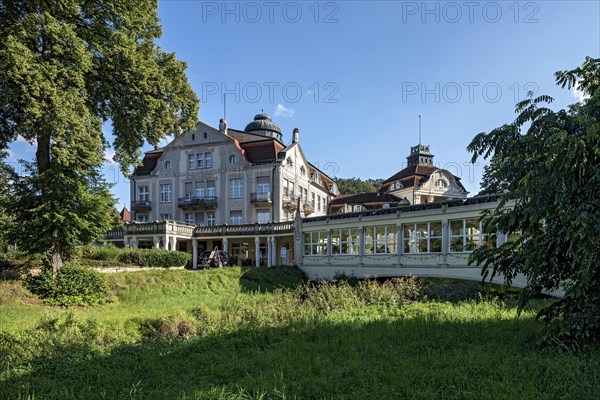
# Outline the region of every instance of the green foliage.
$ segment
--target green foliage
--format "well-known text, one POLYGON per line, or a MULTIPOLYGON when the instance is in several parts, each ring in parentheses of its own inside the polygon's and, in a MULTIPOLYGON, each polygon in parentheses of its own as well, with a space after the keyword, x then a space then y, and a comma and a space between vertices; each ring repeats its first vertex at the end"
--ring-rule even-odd
POLYGON ((473 154, 473 162, 479 157, 491 158, 490 166, 486 171, 483 190, 494 191, 501 187, 503 193, 499 206, 491 212, 491 225, 510 235, 518 235, 518 239, 510 241, 497 248, 480 248, 472 254, 470 261, 483 265, 484 277, 491 277, 501 272, 509 283, 519 272, 527 277, 528 284, 521 297, 521 308, 532 297, 544 290, 564 290, 564 298, 539 312, 539 316, 550 325, 542 340, 576 350, 585 341, 600 339, 600 246, 600 196, 600 100, 600 60, 587 57, 581 68, 556 73, 556 82, 567 89, 579 88, 589 98, 564 110, 554 111, 541 105, 553 101, 549 96, 532 97, 517 104, 516 111, 518 115, 515 121, 475 137, 468 148, 473 154))
POLYGON ((30 276, 26 278, 26 282, 27 286, 31 292, 41 297, 50 305, 68 306, 79 305, 93 305, 101 303, 107 299, 109 292, 105 281, 101 274, 88 268, 72 264, 66 264, 59 272, 55 279, 52 275, 51 271, 46 269, 36 276, 30 276))
MULTIPOLYGON (((53 310, 25 328, 0 332, 0 381, 4 398, 87 399, 118 398, 228 399, 401 398, 436 399, 442 398, 491 399, 571 398, 585 399, 598 397, 599 348, 588 348, 586 353, 540 351, 529 341, 530 332, 539 332, 543 325, 534 319, 535 310, 525 309, 519 318, 514 306, 498 300, 443 302, 395 301, 384 282, 368 281, 303 284, 299 270, 292 268, 262 268, 244 269, 238 267, 219 270, 195 271, 153 271, 107 275, 115 301, 89 309, 53 310), (295 289, 275 289, 291 283, 296 276, 295 289), (273 289, 246 291, 245 286, 273 289), (366 294, 359 294, 361 283, 366 294)), ((0 319, 10 310, 0 302, 0 319)), ((432 280, 432 284, 445 286, 449 282, 432 280)), ((32 307, 19 312, 31 315, 32 307)))
POLYGON ((10 2, 0 5, 0 152, 19 136, 36 146, 35 163, 24 163, 24 176, 10 170, 11 189, 2 203, 15 222, 8 232, 9 240, 32 252, 50 252, 55 275, 62 264, 62 256, 76 243, 88 243, 97 239, 110 225, 114 202, 109 192, 109 186, 101 177, 100 170, 106 148, 111 145, 103 135, 102 125, 110 120, 114 137, 115 161, 119 163, 124 174, 128 175, 132 166, 139 163, 140 149, 145 142, 155 145, 168 135, 178 135, 194 128, 197 119, 198 101, 185 76, 185 63, 176 60, 174 54, 163 51, 155 42, 161 35, 156 1, 127 0, 109 4, 87 1, 66 0, 61 2, 43 1, 10 2))
POLYGON ((362 180, 359 178, 354 177, 352 178, 337 178, 336 176, 335 180, 339 190, 341 194, 352 194, 374 192, 378 191, 384 179, 370 179, 362 180))
POLYGON ((168 267, 185 266, 191 260, 191 256, 189 253, 176 251, 171 251, 163 249, 138 249, 129 248, 118 251, 117 260, 123 263, 130 265, 148 267, 168 267))

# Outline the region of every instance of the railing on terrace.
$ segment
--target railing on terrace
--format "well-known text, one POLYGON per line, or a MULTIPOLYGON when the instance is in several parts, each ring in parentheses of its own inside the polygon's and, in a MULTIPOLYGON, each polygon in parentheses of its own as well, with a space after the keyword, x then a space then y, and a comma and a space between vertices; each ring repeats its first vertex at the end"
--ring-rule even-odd
POLYGON ((251 200, 250 198, 251 203, 271 203, 272 201, 272 194, 269 192, 261 192, 259 193, 251 193, 251 200))
POLYGON ((215 236, 248 235, 248 236, 261 234, 292 233, 293 231, 293 221, 287 221, 285 222, 281 222, 258 224, 260 223, 252 224, 230 225, 208 226, 196 227, 194 231, 194 236, 215 236))
POLYGON ((131 207, 132 211, 147 211, 151 210, 151 201, 145 200, 139 200, 137 201, 132 201, 131 203, 131 207))
POLYGON ((104 236, 105 240, 112 240, 123 239, 124 235, 124 230, 122 229, 119 229, 115 230, 107 231, 104 236))
POLYGON ((454 207, 493 202, 497 202, 500 198, 500 194, 495 194, 493 195, 477 196, 469 198, 453 200, 441 202, 435 202, 413 205, 392 207, 385 209, 374 210, 355 212, 337 214, 307 218, 303 218, 304 223, 316 222, 329 220, 348 219, 363 216, 368 216, 385 215, 408 212, 420 211, 434 209, 440 209, 446 207, 454 207))
POLYGON ((178 206, 181 208, 193 207, 204 208, 215 208, 218 204, 218 198, 215 196, 187 196, 178 199, 178 206))

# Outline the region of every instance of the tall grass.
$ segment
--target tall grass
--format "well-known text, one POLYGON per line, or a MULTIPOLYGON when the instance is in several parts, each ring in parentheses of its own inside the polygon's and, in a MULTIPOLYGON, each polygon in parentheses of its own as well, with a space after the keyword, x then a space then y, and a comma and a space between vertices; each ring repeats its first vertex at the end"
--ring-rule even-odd
MULTIPOLYGON (((108 275, 114 303, 90 309, 56 310, 25 330, 23 326, 0 333, 0 398, 99 399, 104 398, 235 399, 407 398, 414 399, 465 399, 596 398, 600 390, 600 352, 594 347, 579 355, 538 350, 530 338, 543 327, 534 318, 535 310, 526 310, 519 318, 512 303, 493 297, 479 297, 463 301, 422 301, 422 289, 413 277, 379 283, 375 281, 304 284, 301 272, 295 269, 249 269, 234 268, 199 272, 167 271, 108 275)), ((0 309, 12 308, 11 303, 1 303, 0 309)))

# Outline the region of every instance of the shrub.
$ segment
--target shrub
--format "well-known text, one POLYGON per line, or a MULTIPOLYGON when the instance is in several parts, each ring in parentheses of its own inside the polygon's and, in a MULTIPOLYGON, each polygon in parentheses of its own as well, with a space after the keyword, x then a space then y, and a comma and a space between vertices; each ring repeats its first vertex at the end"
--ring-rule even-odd
POLYGON ((191 255, 188 253, 176 251, 171 251, 163 249, 125 249, 118 252, 117 261, 131 265, 150 267, 168 267, 185 266, 191 259, 191 255))
POLYGON ((100 303, 106 300, 109 294, 108 288, 101 274, 89 268, 71 264, 68 264, 62 267, 55 279, 52 276, 52 272, 48 269, 43 270, 39 275, 26 277, 26 285, 30 291, 44 299, 48 304, 64 306, 83 305, 92 305, 100 303))

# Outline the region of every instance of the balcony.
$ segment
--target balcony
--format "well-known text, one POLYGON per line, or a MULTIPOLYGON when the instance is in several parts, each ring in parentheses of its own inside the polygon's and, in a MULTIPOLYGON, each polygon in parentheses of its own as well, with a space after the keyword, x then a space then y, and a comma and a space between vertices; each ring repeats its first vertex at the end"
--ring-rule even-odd
POLYGON ((196 227, 194 230, 194 236, 197 237, 224 236, 245 236, 254 237, 258 235, 275 234, 293 234, 293 222, 277 222, 233 225, 208 226, 196 227))
POLYGON ((213 209, 217 207, 218 203, 218 198, 215 196, 205 196, 201 197, 199 196, 187 196, 178 199, 178 207, 185 209, 213 209))
POLYGON ((264 193, 251 193, 251 200, 250 198, 251 203, 259 205, 263 204, 272 204, 272 193, 268 192, 264 193))
POLYGON ((283 200, 283 209, 289 212, 293 212, 295 211, 297 207, 298 197, 293 195, 284 195, 283 200))
POLYGON ((305 215, 306 217, 314 212, 314 208, 312 204, 310 203, 304 203, 303 206, 303 211, 305 215))
POLYGON ((131 204, 131 210, 135 212, 146 212, 151 210, 151 202, 147 200, 140 200, 138 201, 132 201, 131 204))

